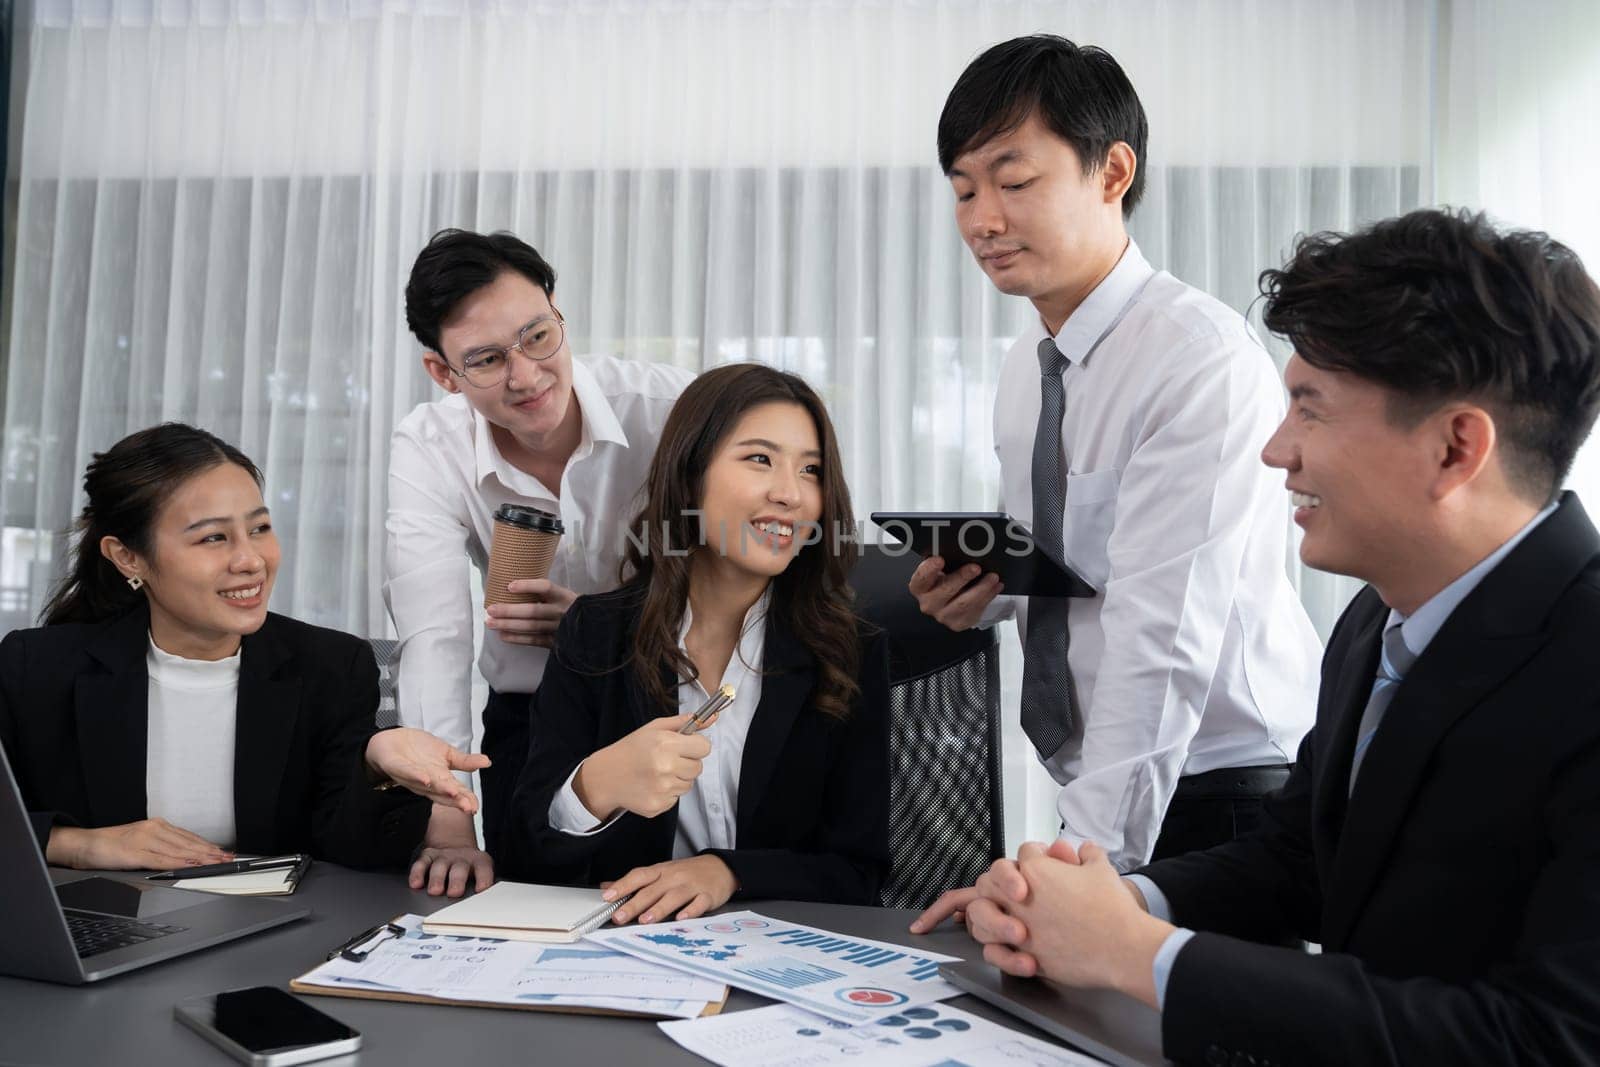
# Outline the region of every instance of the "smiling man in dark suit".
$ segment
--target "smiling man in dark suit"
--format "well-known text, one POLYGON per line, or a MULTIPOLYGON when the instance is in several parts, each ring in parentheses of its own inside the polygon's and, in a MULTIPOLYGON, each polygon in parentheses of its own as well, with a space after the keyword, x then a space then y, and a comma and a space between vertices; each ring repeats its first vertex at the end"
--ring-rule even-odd
POLYGON ((990 961, 1017 975, 1041 974, 1073 986, 1118 988, 1162 1011, 1164 1052, 1172 1059, 1213 1064, 1594 1063, 1600 1056, 1600 541, 1576 496, 1559 490, 1600 406, 1600 291, 1574 254, 1542 233, 1497 232, 1480 216, 1428 210, 1380 223, 1354 236, 1320 235, 1303 240, 1288 266, 1263 275, 1267 325, 1296 346, 1285 375, 1293 406, 1262 455, 1287 475, 1306 564, 1368 581, 1337 624, 1324 656, 1317 722, 1257 833, 1207 851, 1160 862, 1119 880, 1098 846, 1030 845, 986 874, 968 918, 990 961), (1298 938, 1322 944, 1320 957, 1280 946, 1298 938))

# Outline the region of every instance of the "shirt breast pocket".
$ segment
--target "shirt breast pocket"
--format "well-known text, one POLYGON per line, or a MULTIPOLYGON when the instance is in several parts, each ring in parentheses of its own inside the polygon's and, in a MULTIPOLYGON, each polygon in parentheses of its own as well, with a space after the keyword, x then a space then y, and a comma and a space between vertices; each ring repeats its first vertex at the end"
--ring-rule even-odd
POLYGON ((1063 518, 1064 548, 1068 564, 1097 589, 1103 590, 1110 576, 1108 545, 1114 522, 1121 472, 1113 468, 1089 473, 1068 475, 1063 518))

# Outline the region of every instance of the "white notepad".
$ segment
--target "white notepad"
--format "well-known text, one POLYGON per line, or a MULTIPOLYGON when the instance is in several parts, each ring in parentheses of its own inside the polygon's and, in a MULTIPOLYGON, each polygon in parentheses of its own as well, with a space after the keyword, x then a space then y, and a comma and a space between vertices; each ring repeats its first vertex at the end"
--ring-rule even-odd
POLYGON ((562 943, 575 942, 596 929, 610 917, 621 901, 604 902, 598 889, 549 886, 509 882, 497 882, 488 889, 440 910, 424 920, 421 929, 430 934, 502 938, 511 940, 562 943))
POLYGON ((299 879, 293 876, 295 868, 280 868, 262 871, 177 880, 169 884, 174 888, 230 895, 285 895, 294 893, 299 879))
MULTIPOLYGON (((295 892, 300 881, 311 865, 311 856, 301 853, 289 858, 297 858, 298 862, 291 866, 267 868, 263 870, 180 879, 167 883, 174 888, 230 895, 287 895, 295 892)), ((239 860, 260 859, 254 856, 238 856, 239 860)))

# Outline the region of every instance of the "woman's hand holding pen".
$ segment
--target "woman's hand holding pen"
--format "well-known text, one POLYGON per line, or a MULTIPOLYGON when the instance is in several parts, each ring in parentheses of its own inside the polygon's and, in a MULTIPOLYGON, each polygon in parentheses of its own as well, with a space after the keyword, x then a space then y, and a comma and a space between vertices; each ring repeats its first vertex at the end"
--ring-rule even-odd
POLYGON ((573 781, 574 792, 590 813, 602 821, 621 808, 650 818, 669 810, 681 795, 688 791, 701 772, 703 759, 712 750, 709 740, 698 734, 679 734, 679 730, 693 718, 689 715, 657 718, 585 759, 573 781))
POLYGON ((603 898, 609 901, 631 893, 631 897, 613 913, 612 921, 620 925, 635 919, 642 923, 665 921, 671 918, 682 920, 692 919, 725 904, 738 887, 737 880, 725 862, 715 854, 702 855, 636 868, 614 882, 602 884, 603 898))
POLYGON ((477 810, 477 801, 471 790, 461 785, 452 772, 467 772, 487 767, 491 763, 486 755, 463 753, 426 731, 409 728, 380 730, 369 740, 366 751, 366 762, 373 771, 412 792, 430 799, 435 803, 454 807, 470 814, 477 810))

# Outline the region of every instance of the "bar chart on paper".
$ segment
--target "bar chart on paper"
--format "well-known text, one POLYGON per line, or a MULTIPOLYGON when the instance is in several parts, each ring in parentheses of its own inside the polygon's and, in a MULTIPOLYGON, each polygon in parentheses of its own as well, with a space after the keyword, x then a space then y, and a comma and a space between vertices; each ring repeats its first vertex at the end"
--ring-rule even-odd
POLYGON ((546 948, 542 950, 537 962, 542 965, 557 963, 561 961, 580 961, 613 960, 616 954, 612 951, 593 947, 570 947, 563 946, 546 948))
POLYGON ((762 965, 757 967, 748 966, 737 968, 740 973, 787 988, 794 989, 845 977, 844 973, 819 966, 811 965, 787 957, 775 957, 764 960, 762 965))
POLYGON ((939 963, 948 961, 946 957, 927 957, 915 955, 895 946, 854 941, 802 928, 794 928, 775 932, 769 935, 784 944, 804 946, 826 954, 836 954, 842 962, 869 969, 900 964, 908 960, 905 973, 915 981, 921 981, 937 977, 939 963))
POLYGON ((685 922, 614 928, 592 933, 588 940, 639 958, 671 966, 805 1008, 840 1022, 854 1024, 873 1021, 903 1009, 957 996, 958 990, 938 976, 938 965, 954 957, 916 952, 902 946, 841 936, 831 932, 768 918, 753 912, 741 912, 685 922))

